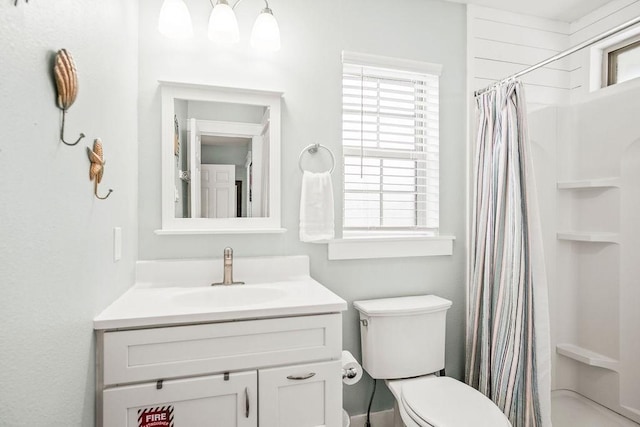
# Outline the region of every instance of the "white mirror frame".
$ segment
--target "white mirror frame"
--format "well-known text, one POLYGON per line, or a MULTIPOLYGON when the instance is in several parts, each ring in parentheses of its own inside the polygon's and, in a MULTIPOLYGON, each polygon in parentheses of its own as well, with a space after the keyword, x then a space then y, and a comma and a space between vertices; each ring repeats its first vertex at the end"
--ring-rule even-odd
POLYGON ((279 233, 287 231, 281 227, 281 104, 282 92, 194 84, 163 81, 159 81, 161 90, 162 118, 162 228, 154 232, 158 234, 229 234, 252 233, 279 233), (175 207, 174 112, 176 99, 198 101, 243 104, 269 107, 269 137, 270 141, 269 162, 269 213, 266 217, 216 218, 175 218, 175 207))

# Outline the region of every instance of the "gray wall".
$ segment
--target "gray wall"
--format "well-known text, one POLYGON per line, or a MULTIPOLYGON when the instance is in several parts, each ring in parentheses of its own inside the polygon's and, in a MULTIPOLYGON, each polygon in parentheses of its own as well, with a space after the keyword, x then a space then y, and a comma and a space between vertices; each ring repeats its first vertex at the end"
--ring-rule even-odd
POLYGON ((61 426, 92 426, 94 417, 94 347, 92 319, 133 282, 134 263, 137 256, 137 53, 137 3, 129 0, 43 1, 20 2, 16 8, 10 0, 0 4, 0 233, 0 426, 56 425, 61 426), (79 75, 79 96, 67 115, 67 139, 74 140, 82 131, 88 136, 75 147, 64 146, 58 139, 61 114, 55 103, 55 87, 52 80, 51 63, 54 52, 66 47, 75 59, 79 75), (103 202, 93 196, 86 149, 96 137, 102 138, 107 161, 101 192, 113 187, 114 193, 103 202), (113 260, 113 227, 123 227, 123 259, 115 264, 113 260))
MULTIPOLYGON (((229 49, 217 47, 206 38, 206 26, 210 8, 207 2, 187 0, 194 24, 195 38, 182 42, 164 40, 157 30, 157 18, 161 2, 154 0, 140 0, 139 122, 140 144, 140 165, 139 242, 141 259, 188 257, 220 257, 225 246, 233 246, 237 256, 291 254, 309 254, 312 276, 348 301, 380 297, 432 293, 454 300, 454 305, 448 314, 447 373, 459 378, 463 375, 464 346, 465 170, 465 76, 466 26, 464 5, 430 0, 405 0, 391 4, 381 0, 332 0, 321 2, 299 1, 275 1, 271 6, 281 28, 282 50, 274 55, 260 55, 249 51, 248 40, 252 24, 260 6, 251 2, 236 7, 242 40, 237 47, 229 49), (326 245, 302 244, 297 238, 301 175, 297 165, 299 152, 308 144, 318 141, 330 147, 339 159, 341 152, 341 50, 347 50, 444 64, 441 89, 441 232, 457 236, 453 256, 441 257, 328 262, 326 245), (157 80, 169 80, 284 90, 282 128, 283 225, 289 232, 279 235, 247 235, 157 236, 152 231, 161 227, 160 136, 160 95, 157 80)), ((353 414, 365 412, 371 380, 365 377, 357 386, 345 387, 345 408, 353 414)), ((343 345, 360 360, 360 349, 357 316, 351 305, 343 318, 343 345)), ((391 408, 393 400, 385 387, 380 387, 373 409, 391 408)), ((340 195, 342 170, 339 166, 333 174, 335 193, 340 195)), ((336 213, 340 216, 342 200, 336 199, 336 213)))
MULTIPOLYGON (((244 167, 248 153, 249 148, 248 144, 244 144, 240 145, 202 145, 201 160, 202 164, 232 164, 244 169, 244 167)), ((236 179, 238 179, 238 172, 236 172, 236 179)))

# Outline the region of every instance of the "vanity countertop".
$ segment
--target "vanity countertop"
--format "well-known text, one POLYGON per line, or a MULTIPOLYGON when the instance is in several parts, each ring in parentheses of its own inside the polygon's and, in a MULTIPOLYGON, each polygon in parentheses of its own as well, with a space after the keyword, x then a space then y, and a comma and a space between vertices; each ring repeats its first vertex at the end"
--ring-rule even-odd
POLYGON ((304 256, 290 257, 268 257, 238 259, 238 270, 234 271, 234 280, 244 280, 248 284, 209 286, 219 275, 216 265, 222 266, 221 260, 190 260, 144 261, 137 263, 136 284, 115 301, 94 319, 94 330, 106 330, 139 328, 212 322, 223 322, 252 319, 309 315, 325 313, 337 313, 347 309, 347 302, 309 276, 308 271, 308 258, 304 256))

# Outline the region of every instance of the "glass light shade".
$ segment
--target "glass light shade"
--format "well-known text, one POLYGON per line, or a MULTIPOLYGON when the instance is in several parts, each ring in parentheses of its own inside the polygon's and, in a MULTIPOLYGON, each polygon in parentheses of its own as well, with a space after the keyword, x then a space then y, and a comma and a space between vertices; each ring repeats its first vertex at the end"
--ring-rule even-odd
POLYGON ((255 22, 252 30, 250 43, 253 48, 273 52, 279 51, 281 46, 280 39, 280 33, 278 24, 270 9, 265 8, 258 17, 255 22))
POLYGON ((209 19, 208 28, 208 36, 210 40, 224 44, 233 44, 239 42, 239 32, 237 20, 235 14, 232 9, 225 0, 220 0, 214 7, 209 19))
POLYGON ((159 32, 165 36, 170 38, 185 39, 193 36, 193 31, 190 14, 186 5, 183 0, 164 0, 160 13, 158 25, 159 32))

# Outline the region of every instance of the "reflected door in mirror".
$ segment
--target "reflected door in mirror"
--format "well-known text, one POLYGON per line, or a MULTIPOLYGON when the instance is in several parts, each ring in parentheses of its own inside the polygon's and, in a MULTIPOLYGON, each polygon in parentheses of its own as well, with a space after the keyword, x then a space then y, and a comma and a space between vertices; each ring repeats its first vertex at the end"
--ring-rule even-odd
POLYGON ((215 165, 203 164, 201 167, 201 196, 202 218, 231 218, 237 216, 236 210, 237 196, 235 174, 235 165, 215 165))

